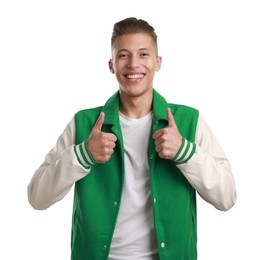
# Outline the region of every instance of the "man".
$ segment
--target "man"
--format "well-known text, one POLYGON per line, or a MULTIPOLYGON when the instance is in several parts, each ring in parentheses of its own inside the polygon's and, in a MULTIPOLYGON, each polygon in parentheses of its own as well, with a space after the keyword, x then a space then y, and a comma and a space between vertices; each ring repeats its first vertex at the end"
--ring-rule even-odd
POLYGON ((60 136, 55 146, 47 155, 44 162, 36 172, 28 187, 29 202, 36 209, 45 209, 64 197, 75 183, 72 229, 71 258, 75 260, 91 259, 100 260, 136 259, 149 260, 155 259, 182 260, 197 260, 196 193, 219 210, 228 210, 234 205, 236 198, 234 181, 229 163, 221 147, 197 110, 186 106, 167 103, 163 97, 153 89, 154 74, 161 68, 161 58, 158 54, 157 45, 157 37, 153 27, 145 21, 134 18, 128 18, 115 24, 111 41, 112 58, 109 62, 110 71, 115 74, 119 85, 119 91, 109 98, 104 106, 79 111, 60 136))

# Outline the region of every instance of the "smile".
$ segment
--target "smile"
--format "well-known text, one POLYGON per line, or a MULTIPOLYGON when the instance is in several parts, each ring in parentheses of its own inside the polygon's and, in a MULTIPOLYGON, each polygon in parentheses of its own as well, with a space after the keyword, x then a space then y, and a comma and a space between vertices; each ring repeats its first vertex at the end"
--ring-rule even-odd
POLYGON ((128 74, 125 76, 129 79, 138 79, 144 77, 144 74, 128 74))

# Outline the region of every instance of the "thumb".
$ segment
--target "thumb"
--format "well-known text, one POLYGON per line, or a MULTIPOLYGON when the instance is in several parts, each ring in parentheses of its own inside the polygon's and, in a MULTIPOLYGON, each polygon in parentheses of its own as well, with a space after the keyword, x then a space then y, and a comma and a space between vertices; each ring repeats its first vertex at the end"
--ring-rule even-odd
POLYGON ((167 115, 168 125, 169 127, 173 127, 177 128, 176 123, 175 122, 171 111, 170 108, 167 108, 167 115))
POLYGON ((101 129, 104 121, 105 116, 104 112, 101 112, 98 119, 97 120, 94 126, 94 129, 100 131, 101 133, 101 129))

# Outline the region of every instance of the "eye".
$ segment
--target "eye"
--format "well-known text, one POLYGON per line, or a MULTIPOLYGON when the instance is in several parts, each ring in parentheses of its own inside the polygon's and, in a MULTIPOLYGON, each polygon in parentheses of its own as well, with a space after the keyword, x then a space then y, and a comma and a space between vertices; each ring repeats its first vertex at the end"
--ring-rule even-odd
POLYGON ((150 56, 149 55, 149 53, 145 52, 143 52, 139 55, 142 57, 150 56))
POLYGON ((123 59, 128 57, 129 55, 126 53, 122 52, 118 54, 118 58, 122 58, 123 59))

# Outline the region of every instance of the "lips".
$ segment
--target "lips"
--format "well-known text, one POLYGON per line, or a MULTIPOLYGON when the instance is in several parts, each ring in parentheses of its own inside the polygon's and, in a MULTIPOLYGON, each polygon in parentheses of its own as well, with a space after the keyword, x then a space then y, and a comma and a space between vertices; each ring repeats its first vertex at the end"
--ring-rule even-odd
POLYGON ((146 75, 144 74, 126 74, 126 77, 129 79, 139 79, 144 77, 146 75))

